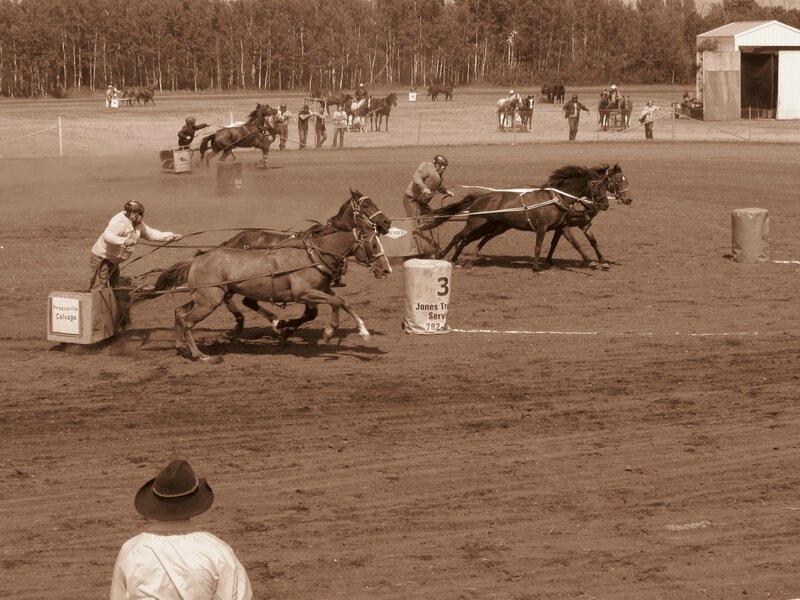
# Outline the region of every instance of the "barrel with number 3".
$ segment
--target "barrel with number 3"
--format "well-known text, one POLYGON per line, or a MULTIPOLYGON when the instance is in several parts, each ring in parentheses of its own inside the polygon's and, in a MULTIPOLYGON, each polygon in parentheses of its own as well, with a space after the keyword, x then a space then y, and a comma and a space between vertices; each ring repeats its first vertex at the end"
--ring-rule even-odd
POLYGON ((450 262, 442 260, 411 259, 404 262, 405 318, 403 322, 404 332, 411 334, 442 334, 450 331, 447 321, 450 297, 452 266, 450 262))

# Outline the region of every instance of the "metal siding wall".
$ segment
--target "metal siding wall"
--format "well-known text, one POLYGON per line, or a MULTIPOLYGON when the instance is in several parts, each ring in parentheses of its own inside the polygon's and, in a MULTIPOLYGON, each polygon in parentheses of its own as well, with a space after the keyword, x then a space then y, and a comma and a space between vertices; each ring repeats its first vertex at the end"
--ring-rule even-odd
POLYGON ((800 119, 800 51, 780 51, 778 58, 778 97, 776 119, 800 119))
POLYGON ((704 109, 704 121, 741 119, 741 60, 739 52, 703 52, 703 69, 704 89, 703 93, 704 109))

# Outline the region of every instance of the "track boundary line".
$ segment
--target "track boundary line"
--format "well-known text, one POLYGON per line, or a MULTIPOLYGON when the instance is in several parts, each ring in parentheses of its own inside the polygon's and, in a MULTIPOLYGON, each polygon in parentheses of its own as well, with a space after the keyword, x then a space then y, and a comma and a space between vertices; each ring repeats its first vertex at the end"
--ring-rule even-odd
POLYGON ((678 336, 693 337, 752 337, 766 335, 781 335, 787 332, 775 332, 765 334, 757 331, 729 332, 664 332, 660 333, 654 332, 616 332, 582 331, 536 330, 506 330, 478 328, 474 329, 451 328, 451 332, 457 333, 474 334, 515 335, 532 335, 589 336, 636 337, 678 336))

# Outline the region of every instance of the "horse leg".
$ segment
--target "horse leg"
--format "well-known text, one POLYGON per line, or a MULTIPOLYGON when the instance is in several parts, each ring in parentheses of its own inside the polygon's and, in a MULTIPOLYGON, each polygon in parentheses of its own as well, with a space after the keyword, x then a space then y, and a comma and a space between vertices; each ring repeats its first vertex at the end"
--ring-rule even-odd
POLYGON ((299 326, 316 318, 318 314, 317 306, 308 304, 305 307, 304 313, 298 318, 286 320, 280 320, 278 323, 278 327, 283 333, 287 337, 293 334, 299 326))
POLYGON ((552 257, 560 239, 563 233, 563 228, 557 228, 554 232, 549 251, 545 261, 549 264, 553 264, 552 257))
POLYGON ((546 230, 545 226, 539 223, 536 229, 536 237, 534 259, 532 270, 537 273, 541 271, 541 267, 539 265, 539 259, 541 254, 541 250, 546 230))
MULTIPOLYGON (((199 350, 193 335, 192 328, 198 323, 210 315, 224 301, 225 293, 221 288, 205 288, 194 291, 192 301, 177 308, 175 312, 176 326, 188 346, 192 359, 197 359, 207 362, 221 362, 221 356, 213 359, 199 350)), ((182 352, 182 348, 176 344, 177 351, 182 352)))
POLYGON ((509 229, 507 226, 501 225, 496 225, 494 229, 485 234, 479 243, 476 249, 476 253, 479 253, 484 246, 492 239, 500 235, 509 229))
MULTIPOLYGON (((591 223, 590 223, 584 227, 579 228, 583 231, 585 236, 592 246, 597 256, 597 259, 600 264, 600 267, 604 269, 609 269, 610 267, 608 262, 602 254, 596 239, 591 229, 591 223)), ((592 261, 589 261, 590 265, 592 261)))
MULTIPOLYGON (((570 243, 578 252, 581 256, 584 262, 588 263, 590 267, 595 268, 597 267, 597 262, 592 259, 581 247, 575 238, 571 227, 563 227, 556 230, 556 235, 562 233, 570 243)), ((552 262, 549 259, 550 255, 548 253, 548 262, 552 262)), ((551 249, 555 249, 552 243, 551 244, 551 249)), ((555 234, 553 239, 556 240, 555 234)))
POLYGON ((296 300, 308 305, 327 304, 331 306, 331 321, 325 328, 323 336, 323 343, 326 344, 331 340, 339 326, 339 309, 344 309, 351 317, 358 328, 359 334, 364 338, 369 338, 370 335, 363 321, 347 304, 344 300, 331 293, 315 289, 311 289, 297 296, 296 300))
POLYGON ((270 324, 271 328, 279 337, 282 343, 286 343, 286 337, 281 326, 281 322, 276 314, 271 312, 259 304, 257 300, 244 297, 243 304, 248 308, 256 312, 265 318, 270 324))
POLYGON ((245 319, 238 307, 234 302, 232 298, 233 294, 231 293, 225 294, 224 303, 229 312, 234 316, 235 322, 235 326, 234 331, 229 335, 235 339, 240 337, 243 331, 245 319))

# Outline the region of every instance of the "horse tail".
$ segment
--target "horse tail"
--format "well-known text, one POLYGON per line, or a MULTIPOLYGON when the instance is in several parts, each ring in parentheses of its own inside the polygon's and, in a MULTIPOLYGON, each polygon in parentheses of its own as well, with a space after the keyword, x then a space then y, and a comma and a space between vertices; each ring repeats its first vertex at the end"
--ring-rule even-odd
POLYGON ((214 137, 214 133, 203 138, 200 147, 200 156, 201 160, 203 159, 205 154, 208 150, 211 143, 214 137))
POLYGON ((154 285, 153 291, 162 291, 176 288, 183 285, 187 282, 189 270, 193 263, 194 257, 174 264, 161 272, 154 285))
POLYGON ((469 208, 480 194, 473 192, 464 197, 461 201, 444 206, 441 208, 432 210, 431 212, 424 215, 426 223, 420 226, 418 230, 427 230, 436 227, 445 222, 457 214, 469 208))

